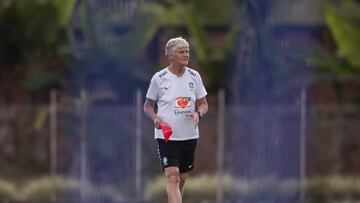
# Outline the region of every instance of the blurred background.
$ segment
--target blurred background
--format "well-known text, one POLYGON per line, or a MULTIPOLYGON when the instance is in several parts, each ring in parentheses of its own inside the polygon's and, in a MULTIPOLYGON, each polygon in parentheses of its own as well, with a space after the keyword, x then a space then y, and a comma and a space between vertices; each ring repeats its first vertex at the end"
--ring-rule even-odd
POLYGON ((200 122, 200 134, 196 155, 196 166, 185 187, 184 203, 354 203, 360 200, 360 0, 354 0, 142 0, 0 0, 0 202, 6 203, 166 203, 165 180, 158 160, 151 121, 145 115, 142 108, 147 88, 153 74, 169 64, 163 53, 165 44, 170 37, 182 36, 190 42, 191 60, 189 66, 200 72, 208 91, 209 112, 200 122))

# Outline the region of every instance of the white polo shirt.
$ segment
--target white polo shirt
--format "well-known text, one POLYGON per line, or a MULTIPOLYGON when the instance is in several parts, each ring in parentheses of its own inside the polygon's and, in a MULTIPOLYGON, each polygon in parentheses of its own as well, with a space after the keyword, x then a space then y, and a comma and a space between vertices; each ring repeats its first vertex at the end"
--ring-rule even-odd
MULTIPOLYGON (((207 93, 199 73, 191 68, 185 67, 185 71, 183 75, 179 77, 172 73, 166 68, 154 74, 152 78, 147 92, 146 97, 157 102, 158 109, 157 114, 162 120, 170 125, 173 133, 169 140, 186 140, 199 138, 199 130, 190 116, 185 116, 195 111, 196 100, 205 97, 207 93)), ((155 139, 159 138, 164 139, 161 129, 155 129, 155 139)))

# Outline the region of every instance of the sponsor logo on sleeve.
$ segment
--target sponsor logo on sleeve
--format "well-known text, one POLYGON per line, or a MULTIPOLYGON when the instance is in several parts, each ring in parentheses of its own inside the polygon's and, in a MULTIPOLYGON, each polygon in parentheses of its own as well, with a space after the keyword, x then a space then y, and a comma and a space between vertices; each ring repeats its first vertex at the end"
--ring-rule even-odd
POLYGON ((160 73, 159 76, 160 79, 166 75, 167 73, 167 71, 164 71, 160 73))
POLYGON ((189 69, 187 69, 190 74, 195 77, 197 75, 194 73, 195 72, 189 69))

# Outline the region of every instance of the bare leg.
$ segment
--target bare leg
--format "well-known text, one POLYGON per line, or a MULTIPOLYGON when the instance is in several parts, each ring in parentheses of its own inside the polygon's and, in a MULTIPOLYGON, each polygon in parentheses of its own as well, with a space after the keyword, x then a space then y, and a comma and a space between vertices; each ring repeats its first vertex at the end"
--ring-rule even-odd
POLYGON ((165 168, 165 172, 167 184, 167 191, 168 199, 168 203, 181 203, 182 201, 182 199, 180 191, 180 176, 179 169, 176 167, 167 167, 169 168, 165 168))
POLYGON ((186 173, 181 173, 180 176, 180 184, 179 186, 182 197, 184 194, 184 185, 186 180, 188 176, 188 174, 186 173))

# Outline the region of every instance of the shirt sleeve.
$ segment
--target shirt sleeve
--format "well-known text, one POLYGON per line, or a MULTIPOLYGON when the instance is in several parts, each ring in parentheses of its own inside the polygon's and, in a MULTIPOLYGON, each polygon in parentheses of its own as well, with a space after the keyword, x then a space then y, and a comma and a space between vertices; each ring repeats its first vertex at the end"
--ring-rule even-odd
POLYGON ((154 75, 151 80, 150 83, 146 96, 146 98, 156 101, 158 100, 158 97, 159 93, 158 95, 159 90, 155 75, 154 75))
POLYGON ((199 73, 198 75, 198 83, 196 89, 196 99, 199 99, 205 97, 207 94, 207 92, 202 81, 202 79, 199 73))

